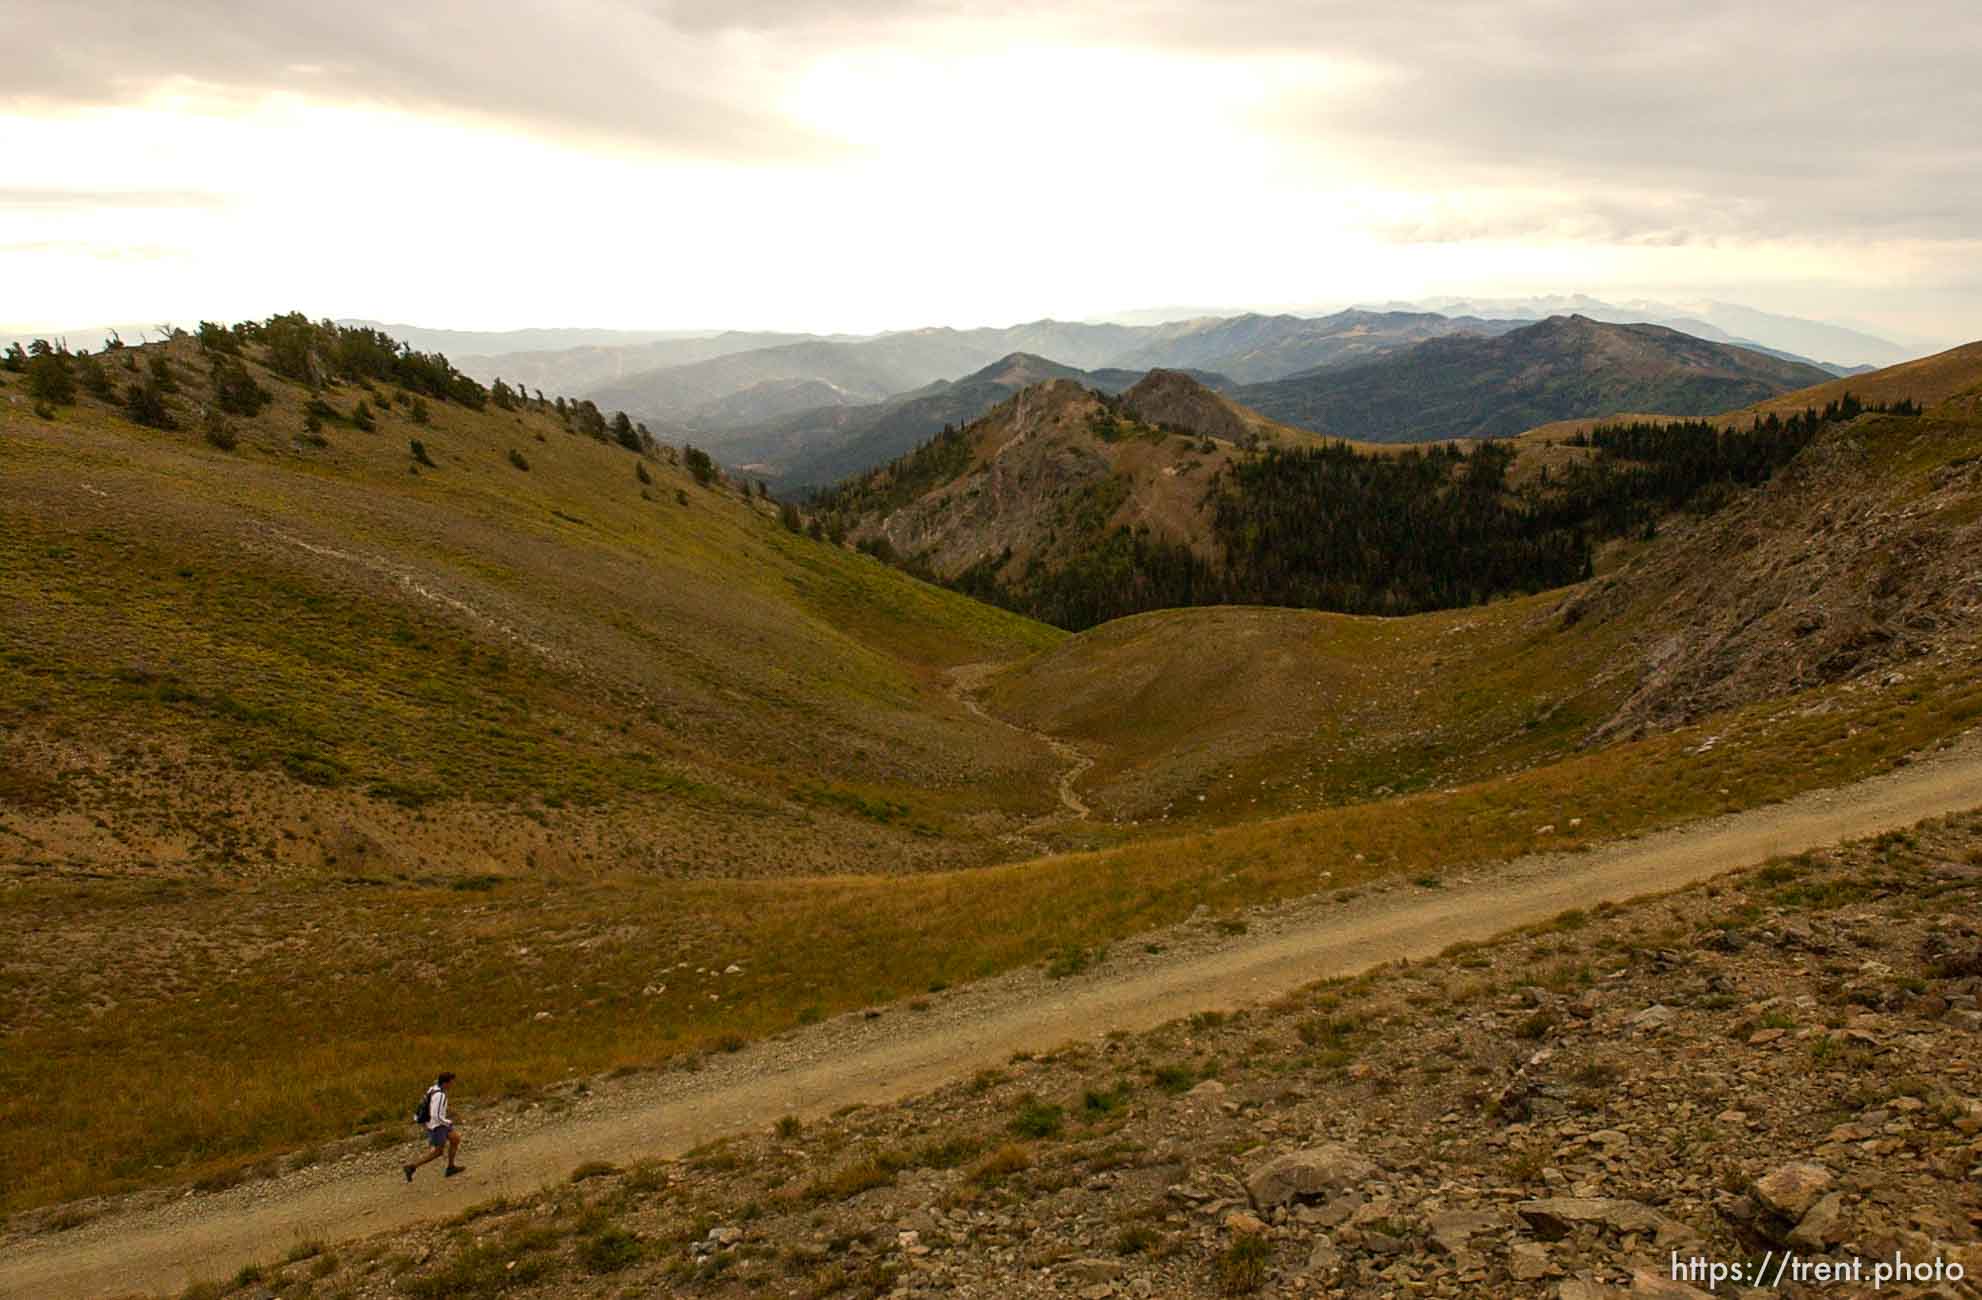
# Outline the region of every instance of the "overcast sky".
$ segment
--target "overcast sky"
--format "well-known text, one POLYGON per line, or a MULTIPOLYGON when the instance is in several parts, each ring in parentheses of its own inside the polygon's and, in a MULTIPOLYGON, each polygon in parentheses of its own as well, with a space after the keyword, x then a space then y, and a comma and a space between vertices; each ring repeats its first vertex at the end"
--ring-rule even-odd
POLYGON ((1658 0, 1104 1, 1033 5, 952 0, 237 0, 0 0, 0 322, 41 326, 253 316, 291 309, 465 328, 565 325, 850 330, 1078 317, 1149 306, 1329 305, 1445 294, 1719 298, 1940 342, 1982 336, 1982 8, 1975 0, 1702 4, 1658 0))

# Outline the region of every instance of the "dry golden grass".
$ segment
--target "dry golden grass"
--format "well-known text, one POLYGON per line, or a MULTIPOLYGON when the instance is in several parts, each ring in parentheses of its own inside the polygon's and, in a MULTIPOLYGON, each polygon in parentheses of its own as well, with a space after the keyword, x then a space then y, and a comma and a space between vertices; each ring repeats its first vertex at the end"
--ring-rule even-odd
POLYGON ((9 1036, 0 1069, 0 1167, 10 1169, 8 1209, 115 1188, 192 1178, 369 1126, 397 1133, 408 1087, 443 1061, 462 1075, 463 1105, 582 1073, 649 1063, 817 1018, 1095 946, 1183 918, 1201 903, 1214 911, 1627 834, 1863 776, 1982 713, 1982 684, 1914 681, 1895 691, 1791 701, 1457 790, 1342 808, 1108 851, 915 877, 681 881, 638 876, 503 881, 482 892, 405 883, 281 885, 15 884, 0 926, 0 945, 32 958, 0 991, 10 1011, 103 989, 115 1006, 48 1019, 9 1036), (71 1095, 78 1066, 146 1082, 107 1113, 78 1113, 71 1095), (1690 753, 1708 733, 1729 737, 1705 753, 1690 753))

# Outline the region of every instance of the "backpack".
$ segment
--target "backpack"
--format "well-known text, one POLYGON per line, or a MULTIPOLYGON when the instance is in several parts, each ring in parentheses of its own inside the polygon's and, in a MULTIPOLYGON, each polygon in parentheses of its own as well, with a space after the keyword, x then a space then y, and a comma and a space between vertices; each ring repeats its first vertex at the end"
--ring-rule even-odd
POLYGON ((425 1127, 430 1121, 432 1097, 437 1088, 430 1086, 413 1113, 414 1122, 425 1127))

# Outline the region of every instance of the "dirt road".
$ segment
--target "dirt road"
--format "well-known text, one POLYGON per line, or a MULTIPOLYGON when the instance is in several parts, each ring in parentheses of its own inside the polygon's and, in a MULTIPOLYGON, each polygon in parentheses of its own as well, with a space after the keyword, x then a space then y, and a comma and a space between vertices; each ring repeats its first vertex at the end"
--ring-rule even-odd
POLYGON ((706 1069, 605 1085, 568 1115, 467 1130, 470 1177, 403 1184, 393 1152, 380 1152, 263 1183, 99 1219, 71 1231, 12 1243, 0 1261, 0 1295, 72 1297, 175 1290, 191 1279, 226 1277, 245 1262, 270 1259, 298 1239, 340 1240, 446 1216, 496 1194, 528 1191, 583 1162, 675 1154, 723 1134, 765 1126, 784 1114, 804 1116, 912 1095, 1012 1055, 1114 1030, 1147 1028, 1196 1010, 1264 1001, 1322 977, 1355 972, 1399 958, 1419 958, 1577 907, 1680 887, 1765 858, 1895 829, 1935 815, 1982 806, 1982 744, 1974 740, 1878 779, 1580 854, 1548 855, 1447 874, 1448 887, 1434 890, 1399 884, 1343 905, 1312 901, 1259 917, 1244 937, 1220 937, 1203 925, 1167 932, 1160 957, 1137 950, 1072 979, 1048 981, 1036 971, 1017 972, 944 996, 925 1014, 844 1017, 723 1058, 706 1069))

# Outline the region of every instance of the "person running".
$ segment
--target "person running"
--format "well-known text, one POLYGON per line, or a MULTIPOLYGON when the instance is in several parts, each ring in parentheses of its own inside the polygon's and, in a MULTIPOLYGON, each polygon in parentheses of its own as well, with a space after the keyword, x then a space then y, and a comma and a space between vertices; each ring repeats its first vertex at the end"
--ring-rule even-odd
POLYGON ((418 1168, 445 1153, 448 1159, 443 1175, 451 1178, 465 1169, 455 1161, 460 1141, 448 1113, 448 1090, 455 1077, 452 1072, 442 1071, 426 1094, 424 1105, 426 1116, 424 1123, 429 1151, 417 1161, 403 1165, 403 1172, 408 1183, 412 1180, 418 1168))

